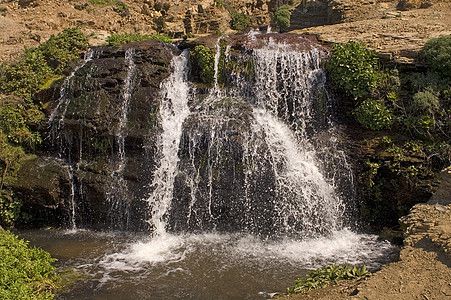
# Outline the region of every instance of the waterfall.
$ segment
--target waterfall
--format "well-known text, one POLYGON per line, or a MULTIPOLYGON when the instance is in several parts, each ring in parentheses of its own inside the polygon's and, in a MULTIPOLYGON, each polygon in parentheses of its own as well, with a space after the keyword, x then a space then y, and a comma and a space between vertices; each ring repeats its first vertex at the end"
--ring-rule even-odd
POLYGON ((114 228, 124 229, 129 222, 129 202, 127 182, 123 177, 123 173, 126 163, 126 153, 125 146, 127 118, 129 110, 130 101, 134 88, 136 76, 136 65, 134 61, 134 56, 135 50, 131 48, 126 50, 125 55, 125 64, 127 68, 127 73, 121 93, 122 103, 120 110, 120 115, 117 129, 116 130, 115 137, 118 148, 116 165, 113 169, 110 175, 110 179, 107 184, 108 185, 106 195, 109 206, 109 214, 111 221, 111 226, 114 228))
POLYGON ((76 213, 75 192, 75 184, 74 179, 73 170, 72 166, 67 166, 67 170, 69 178, 70 190, 69 204, 70 212, 70 223, 72 231, 77 229, 75 215, 76 217, 76 213))
POLYGON ((173 71, 169 78, 161 86, 163 96, 160 105, 160 118, 162 130, 162 135, 159 142, 161 152, 158 167, 153 176, 153 180, 151 184, 152 192, 147 201, 152 212, 149 222, 154 229, 156 234, 160 235, 165 233, 166 227, 165 216, 171 204, 173 193, 173 187, 179 159, 178 154, 180 139, 182 132, 182 126, 183 122, 190 112, 188 105, 190 87, 187 80, 188 68, 188 51, 184 51, 181 55, 174 58, 172 64, 173 71))
POLYGON ((83 63, 76 67, 72 73, 67 77, 65 79, 60 90, 60 95, 58 100, 58 104, 52 112, 49 118, 48 123, 52 127, 52 131, 58 130, 63 126, 65 115, 71 99, 68 94, 70 91, 72 80, 76 73, 82 68, 89 62, 93 59, 95 52, 91 49, 87 50, 84 55, 83 63), (54 120, 59 114, 59 118, 57 126, 55 128, 54 120))
MULTIPOLYGON (((243 231, 259 235, 290 235, 295 234, 305 237, 320 236, 341 228, 345 205, 332 174, 326 173, 326 165, 330 166, 330 162, 323 162, 321 151, 336 151, 331 142, 326 146, 317 140, 321 136, 327 136, 327 140, 334 140, 335 136, 330 129, 333 124, 319 115, 323 113, 314 105, 325 88, 325 75, 319 64, 324 51, 316 48, 300 51, 289 46, 270 40, 264 47, 250 50, 247 57, 253 61, 254 80, 248 81, 239 72, 228 88, 218 91, 218 65, 222 50, 217 41, 215 60, 215 83, 212 91, 206 96, 198 95, 192 112, 184 121, 180 153, 183 158, 178 167, 177 190, 172 200, 167 202, 165 211, 170 211, 170 229, 178 231, 210 231, 243 231)), ((248 39, 256 42, 259 35, 252 33, 248 39)), ((338 169, 348 167, 340 161, 334 167, 338 169)), ((226 47, 224 59, 231 59, 229 55, 230 48, 226 47)))

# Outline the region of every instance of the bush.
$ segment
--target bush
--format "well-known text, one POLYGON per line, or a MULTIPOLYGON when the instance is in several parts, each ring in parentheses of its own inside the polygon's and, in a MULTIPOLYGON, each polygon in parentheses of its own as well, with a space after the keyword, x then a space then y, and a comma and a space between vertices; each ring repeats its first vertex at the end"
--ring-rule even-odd
POLYGON ((344 265, 330 265, 314 270, 308 274, 306 279, 297 279, 295 285, 287 289, 287 293, 297 293, 306 292, 315 289, 321 288, 331 284, 334 284, 341 280, 349 280, 359 278, 368 274, 365 266, 360 267, 344 265))
POLYGON ((55 269, 51 264, 56 260, 51 258, 50 254, 40 249, 28 247, 28 243, 8 232, 0 229, 0 298, 5 300, 28 299, 54 299, 55 286, 58 281, 58 277, 55 273, 55 269))
POLYGON ((430 65, 432 69, 438 72, 447 77, 451 77, 451 35, 449 35, 429 40, 424 46, 422 51, 422 55, 430 65))
POLYGON ((386 108, 384 102, 371 99, 366 99, 368 100, 363 101, 354 112, 357 121, 362 125, 367 128, 374 130, 378 130, 385 129, 390 127, 393 121, 393 115, 391 111, 386 108))
POLYGON ((352 41, 350 41, 344 44, 338 44, 333 46, 330 56, 326 64, 326 69, 331 79, 334 86, 343 90, 348 95, 354 97, 354 99, 360 99, 370 96, 375 89, 377 84, 378 62, 375 51, 369 50, 363 43, 359 43, 352 41))
POLYGON ((215 55, 214 51, 210 48, 202 45, 199 45, 194 48, 194 50, 191 56, 192 60, 191 61, 194 68, 197 69, 201 80, 203 83, 210 84, 214 82, 214 71, 215 73, 214 67, 215 55))
POLYGON ((132 33, 127 33, 125 34, 114 34, 110 36, 106 39, 107 43, 111 46, 115 46, 128 43, 137 42, 147 40, 159 40, 166 43, 171 44, 174 42, 168 37, 162 34, 144 35, 132 33))
POLYGON ((248 27, 250 23, 250 16, 244 13, 233 13, 232 16, 232 18, 230 22, 230 27, 235 30, 241 31, 248 27))
POLYGON ((277 10, 276 9, 274 16, 276 24, 282 29, 286 28, 290 26, 290 20, 291 16, 290 7, 289 5, 285 5, 278 7, 277 10))
POLYGON ((424 91, 418 92, 417 93, 413 95, 412 99, 411 110, 417 112, 421 112, 434 113, 438 109, 440 105, 440 101, 438 95, 438 93, 433 90, 429 88, 424 91))
POLYGON ((69 28, 64 30, 56 36, 52 35, 48 41, 35 48, 26 49, 21 58, 16 62, 10 65, 3 65, 0 71, 0 90, 7 94, 14 94, 31 102, 31 96, 35 93, 50 79, 62 74, 63 70, 67 67, 68 62, 79 57, 79 52, 89 49, 88 38, 81 32, 79 28, 69 28))
POLYGON ((38 47, 37 50, 41 51, 49 66, 55 69, 54 72, 60 74, 66 67, 69 61, 79 58, 80 52, 88 49, 89 45, 88 38, 82 33, 80 29, 76 27, 77 28, 68 28, 64 30, 56 36, 52 35, 46 42, 38 47))

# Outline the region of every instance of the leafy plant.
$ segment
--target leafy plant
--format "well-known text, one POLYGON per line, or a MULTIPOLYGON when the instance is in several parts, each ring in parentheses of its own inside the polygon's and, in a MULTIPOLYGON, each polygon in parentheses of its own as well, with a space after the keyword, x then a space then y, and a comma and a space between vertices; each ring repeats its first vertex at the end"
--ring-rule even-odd
POLYGON ((287 293, 300 293, 309 291, 313 289, 321 288, 331 284, 334 284, 341 280, 349 280, 359 278, 369 274, 364 264, 362 267, 351 266, 347 265, 329 265, 322 268, 319 268, 310 272, 305 279, 300 278, 296 280, 295 285, 287 289, 287 293))
POLYGON ((378 130, 385 129, 390 127, 393 121, 394 117, 392 112, 386 108, 384 102, 371 99, 367 99, 360 104, 354 111, 354 114, 358 122, 365 127, 374 130, 378 130))
POLYGON ((191 56, 192 60, 192 65, 199 70, 198 71, 201 81, 204 83, 210 84, 214 82, 214 56, 215 56, 214 52, 211 48, 201 45, 195 47, 191 56))
POLYGON ((250 23, 250 16, 244 13, 233 13, 231 17, 232 17, 231 21, 230 22, 230 27, 235 30, 241 31, 248 27, 250 23))
POLYGON ((79 52, 89 48, 88 39, 78 28, 67 28, 56 36, 52 35, 48 41, 35 48, 26 49, 21 58, 16 62, 10 65, 2 65, 0 72, 0 91, 6 94, 13 94, 25 99, 30 102, 31 96, 35 93, 46 83, 48 79, 61 75, 68 62, 79 57, 79 52))
POLYGON ((279 7, 278 7, 275 12, 274 14, 274 18, 277 25, 282 29, 286 28, 290 26, 290 20, 291 16, 290 7, 289 5, 283 5, 279 7))
POLYGON ((128 43, 137 42, 147 40, 159 40, 166 43, 171 44, 173 43, 172 39, 162 34, 144 35, 132 33, 127 33, 123 34, 114 34, 110 36, 106 39, 107 43, 111 46, 115 46, 128 43))
POLYGON ((29 248, 27 242, 8 232, 0 229, 0 274, 3 274, 0 278, 0 298, 5 300, 26 299, 53 299, 56 285, 59 279, 55 272, 55 268, 51 264, 56 260, 51 258, 50 254, 38 248, 29 248))
POLYGON ((344 44, 337 44, 333 46, 330 56, 326 64, 326 69, 331 79, 334 86, 343 90, 348 95, 354 97, 354 99, 359 99, 370 96, 376 87, 378 64, 377 56, 375 51, 367 49, 366 44, 350 41, 344 44))
POLYGON ((422 51, 422 55, 430 65, 432 69, 439 72, 445 76, 451 77, 451 35, 430 39, 424 46, 422 51))

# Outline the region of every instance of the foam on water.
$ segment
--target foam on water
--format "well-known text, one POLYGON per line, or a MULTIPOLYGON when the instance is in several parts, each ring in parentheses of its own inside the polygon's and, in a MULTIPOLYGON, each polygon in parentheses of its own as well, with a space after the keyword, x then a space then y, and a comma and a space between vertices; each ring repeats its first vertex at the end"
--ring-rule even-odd
POLYGON ((174 265, 169 269, 174 270, 188 257, 196 253, 209 253, 224 257, 224 264, 233 261, 239 261, 244 265, 257 262, 263 264, 273 261, 307 269, 317 268, 332 263, 345 264, 365 264, 371 269, 375 269, 381 266, 394 251, 395 247, 387 242, 377 240, 377 235, 358 234, 345 229, 333 232, 331 236, 301 240, 288 239, 284 240, 262 240, 252 235, 228 234, 206 234, 172 235, 168 234, 156 237, 147 241, 140 241, 128 244, 122 251, 106 255, 100 260, 99 265, 106 270, 135 271, 143 270, 153 265, 174 265))

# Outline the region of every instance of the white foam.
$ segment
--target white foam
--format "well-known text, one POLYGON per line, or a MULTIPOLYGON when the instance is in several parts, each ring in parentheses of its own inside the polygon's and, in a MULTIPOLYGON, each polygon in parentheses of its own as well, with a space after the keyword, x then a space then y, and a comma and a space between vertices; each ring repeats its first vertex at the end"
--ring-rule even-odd
POLYGON ((316 268, 332 263, 365 264, 373 268, 379 267, 394 250, 394 246, 386 242, 378 241, 376 235, 358 234, 346 229, 334 232, 331 236, 313 239, 301 240, 288 239, 284 240, 271 240, 265 241, 250 235, 228 234, 218 234, 212 233, 208 234, 172 235, 168 234, 156 237, 148 241, 140 241, 130 244, 122 251, 107 255, 101 259, 100 264, 103 268, 111 270, 138 271, 151 265, 175 263, 174 270, 182 270, 177 263, 184 261, 187 256, 197 251, 206 252, 226 258, 225 261, 240 261, 244 264, 249 263, 282 262, 305 268, 316 268))

